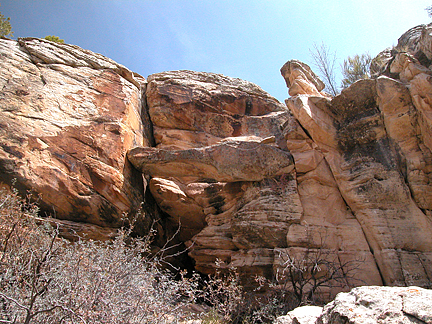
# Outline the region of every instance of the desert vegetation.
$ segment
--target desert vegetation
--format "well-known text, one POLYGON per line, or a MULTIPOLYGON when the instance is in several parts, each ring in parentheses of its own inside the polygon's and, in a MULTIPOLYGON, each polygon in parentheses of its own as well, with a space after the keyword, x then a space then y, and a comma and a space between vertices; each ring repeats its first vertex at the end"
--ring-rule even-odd
MULTIPOLYGON (((312 281, 326 284, 337 278, 317 277, 317 271, 324 263, 315 257, 312 269, 305 265, 309 259, 302 260, 302 266, 287 255, 284 256, 285 263, 274 280, 258 277, 253 279, 255 288, 245 289, 236 270, 220 268, 213 276, 204 278, 196 273, 190 274, 180 271, 176 273, 167 270, 163 265, 163 254, 150 254, 153 231, 145 237, 132 237, 132 226, 120 229, 112 241, 99 242, 82 238, 72 242, 61 238, 57 227, 39 217, 37 204, 21 198, 15 190, 0 190, 0 323, 180 323, 195 318, 201 323, 267 323, 299 305, 319 302, 316 298, 320 284, 308 285, 312 281), (191 306, 201 304, 200 311, 191 312, 191 306)), ((340 275, 343 269, 339 267, 336 272, 340 275)))
POLYGON ((0 272, 0 323, 154 323, 173 322, 171 317, 182 318, 181 308, 193 301, 197 282, 183 277, 174 281, 173 274, 162 269, 158 255, 149 255, 151 234, 144 238, 131 238, 130 229, 121 229, 114 240, 103 242, 81 239, 75 242, 67 241, 59 237, 57 228, 37 217, 38 207, 19 198, 16 192, 2 191, 0 197, 0 215, 1 219, 0 234, 1 241, 0 272))

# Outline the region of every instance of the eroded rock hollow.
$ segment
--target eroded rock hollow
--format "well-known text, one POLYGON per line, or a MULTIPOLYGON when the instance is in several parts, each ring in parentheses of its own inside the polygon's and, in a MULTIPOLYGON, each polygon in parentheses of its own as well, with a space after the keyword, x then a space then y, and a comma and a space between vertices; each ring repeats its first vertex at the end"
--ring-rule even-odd
POLYGON ((343 286, 329 288, 330 295, 355 285, 413 285, 429 287, 432 281, 432 146, 431 26, 420 26, 420 31, 400 40, 402 51, 382 52, 376 78, 358 81, 334 98, 323 92, 324 85, 307 65, 295 60, 289 61, 280 69, 291 96, 284 105, 250 82, 211 73, 180 71, 157 73, 145 79, 107 58, 72 45, 60 44, 38 39, 0 40, 0 180, 38 197, 43 212, 62 221, 65 226, 94 238, 107 238, 143 205, 146 212, 140 212, 141 234, 145 234, 151 221, 159 218, 152 204, 153 197, 166 219, 161 226, 179 227, 178 239, 187 245, 196 270, 206 274, 214 272, 217 262, 219 267, 235 267, 244 279, 260 275, 272 278, 284 264, 286 255, 298 260, 309 254, 332 255, 332 262, 357 264, 343 286))

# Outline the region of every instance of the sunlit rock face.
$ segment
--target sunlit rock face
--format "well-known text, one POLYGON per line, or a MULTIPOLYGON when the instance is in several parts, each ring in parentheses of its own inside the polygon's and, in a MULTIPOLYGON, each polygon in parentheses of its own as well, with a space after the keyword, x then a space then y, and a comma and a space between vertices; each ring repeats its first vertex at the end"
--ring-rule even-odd
POLYGON ((323 307, 315 306, 305 306, 299 307, 285 315, 277 318, 274 324, 335 324, 350 323, 354 324, 371 323, 430 323, 432 320, 432 309, 430 306, 432 302, 432 291, 418 287, 413 286, 409 287, 387 287, 366 286, 354 288, 348 293, 342 293, 337 295, 335 299, 323 307))
POLYGON ((216 74, 187 71, 176 71, 155 74, 149 77, 146 95, 148 108, 153 127, 156 148, 137 148, 128 152, 129 160, 144 173, 152 176, 149 187, 160 206, 171 218, 173 222, 180 225, 180 237, 190 245, 190 255, 195 261, 197 270, 206 273, 213 273, 216 259, 222 260, 222 267, 236 266, 243 274, 272 274, 274 262, 274 248, 287 246, 286 237, 290 224, 299 222, 302 212, 296 184, 293 157, 287 149, 282 126, 292 118, 286 107, 252 83, 216 74))
MULTIPOLYGON (((380 273, 361 225, 345 201, 323 150, 295 119, 295 114, 253 84, 219 75, 186 71, 159 73, 149 77, 146 95, 149 114, 152 122, 156 147, 138 147, 128 151, 128 158, 136 168, 151 176, 149 187, 159 205, 180 228, 181 241, 186 241, 190 249, 189 254, 194 260, 196 269, 204 273, 213 273, 218 259, 218 266, 236 268, 245 280, 259 274, 270 278, 283 269, 287 254, 296 259, 309 254, 320 253, 338 264, 357 264, 344 285, 328 289, 323 294, 330 295, 359 283, 382 285, 380 273)), ((300 93, 290 92, 295 96, 308 99, 313 93, 315 105, 326 105, 330 100, 326 94, 321 92, 323 85, 308 66, 296 61, 283 66, 284 74, 300 93)), ((329 134, 319 134, 330 142, 336 131, 328 128, 329 134)))
POLYGON ((123 217, 134 214, 143 200, 143 182, 141 176, 126 159, 127 150, 137 145, 144 146, 149 144, 141 118, 142 112, 142 95, 145 90, 145 80, 124 67, 105 57, 72 45, 58 44, 39 39, 28 38, 17 41, 0 39, 0 81, 2 90, 0 94, 0 181, 15 185, 24 194, 27 189, 38 198, 39 204, 48 214, 57 218, 92 224, 104 227, 121 227, 123 217))
POLYGON ((72 45, 58 44, 38 39, 0 40, 0 180, 16 186, 24 194, 27 189, 37 198, 44 212, 61 219, 66 230, 95 239, 106 239, 143 205, 145 212, 140 214, 141 234, 146 234, 152 221, 159 234, 158 242, 179 230, 174 241, 186 244, 188 253, 196 270, 210 275, 217 268, 236 268, 245 284, 259 274, 272 279, 287 266, 287 255, 293 260, 307 260, 316 255, 337 267, 349 265, 349 271, 342 284, 332 285, 321 291, 322 297, 328 298, 355 285, 406 285, 431 286, 432 276, 432 145, 431 26, 419 26, 414 32, 402 37, 396 49, 381 54, 384 59, 375 68, 376 78, 358 81, 334 98, 323 92, 324 85, 307 65, 297 60, 288 61, 280 70, 289 88, 289 97, 284 105, 250 82, 211 73, 180 71, 157 73, 145 79, 107 58, 72 45))
MULTIPOLYGON (((428 64, 422 65, 414 56, 422 56, 417 45, 415 53, 396 53, 388 65, 394 79, 383 76, 369 80, 360 80, 332 99, 327 98, 315 91, 295 94, 286 101, 287 106, 308 134, 322 157, 340 194, 347 206, 353 222, 366 238, 367 246, 363 247, 372 265, 375 261, 384 284, 389 285, 411 285, 430 286, 432 270, 432 204, 432 190, 430 126, 431 122, 429 113, 431 109, 429 97, 432 89, 429 80, 432 74, 428 64), (373 254, 371 258, 367 251, 373 254)), ((421 33, 419 44, 427 43, 423 38, 428 36, 430 27, 423 26, 426 32, 421 33)), ((299 193, 302 198, 302 182, 299 180, 299 193)), ((317 161, 316 155, 308 160, 317 161)), ((295 151, 291 149, 292 154, 296 157, 295 151)), ((300 227, 296 232, 303 233, 300 227)), ((296 239, 303 240, 299 234, 296 239)), ((342 233, 349 233, 345 228, 342 233)))

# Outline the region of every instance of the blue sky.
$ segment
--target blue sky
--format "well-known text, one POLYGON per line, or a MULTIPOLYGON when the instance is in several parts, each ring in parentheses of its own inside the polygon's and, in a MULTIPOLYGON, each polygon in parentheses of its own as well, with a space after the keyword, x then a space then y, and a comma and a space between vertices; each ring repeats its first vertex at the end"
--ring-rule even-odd
POLYGON ((220 73, 254 82, 281 101, 288 97, 287 90, 279 71, 282 65, 290 59, 298 59, 314 66, 309 50, 322 42, 335 51, 340 64, 349 55, 367 52, 374 56, 385 48, 396 44, 400 35, 410 28, 431 21, 424 9, 432 4, 432 0, 284 0, 176 0, 106 0, 102 1, 92 0, 0 0, 0 10, 4 16, 10 17, 15 38, 28 36, 39 37, 55 34, 69 43, 106 55, 145 77, 156 72, 184 69, 220 73))

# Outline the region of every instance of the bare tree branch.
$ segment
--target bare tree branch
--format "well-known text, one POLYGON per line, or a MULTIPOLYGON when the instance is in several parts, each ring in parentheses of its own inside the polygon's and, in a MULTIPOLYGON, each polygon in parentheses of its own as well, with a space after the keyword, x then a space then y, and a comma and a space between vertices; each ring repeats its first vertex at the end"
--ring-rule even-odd
POLYGON ((331 95, 335 96, 339 93, 338 88, 336 84, 335 70, 336 58, 336 52, 330 52, 330 48, 323 43, 319 46, 314 42, 314 48, 310 52, 314 60, 316 68, 318 69, 320 75, 323 79, 325 86, 325 90, 331 94, 331 95))

